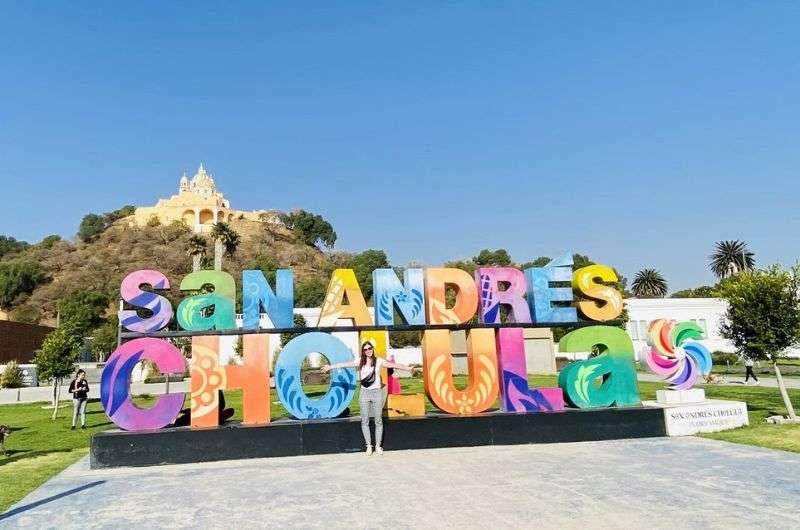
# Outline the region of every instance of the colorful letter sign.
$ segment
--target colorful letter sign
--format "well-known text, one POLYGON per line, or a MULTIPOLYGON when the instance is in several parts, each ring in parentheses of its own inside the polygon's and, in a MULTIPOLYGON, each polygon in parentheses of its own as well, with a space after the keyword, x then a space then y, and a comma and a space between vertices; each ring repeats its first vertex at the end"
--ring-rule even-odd
POLYGON ((192 339, 191 404, 191 427, 207 427, 219 425, 219 392, 225 390, 241 389, 243 393, 243 424, 264 424, 270 422, 270 373, 267 335, 243 335, 243 366, 234 365, 220 366, 219 361, 219 336, 197 336, 192 339))
POLYGON ((589 300, 578 301, 578 308, 583 315, 591 320, 602 321, 611 320, 619 316, 623 309, 623 300, 621 294, 615 289, 602 283, 612 283, 618 281, 617 275, 610 267, 595 264, 579 269, 574 273, 573 282, 573 287, 589 300))
POLYGON ((340 415, 351 401, 355 392, 355 370, 351 368, 331 370, 331 387, 324 396, 318 399, 310 399, 303 390, 300 370, 303 362, 309 353, 317 352, 325 356, 331 364, 352 361, 354 356, 347 346, 334 336, 319 332, 310 332, 296 337, 287 343, 281 352, 275 366, 276 388, 279 398, 290 414, 298 419, 321 418, 331 418, 340 415))
POLYGON ((149 285, 155 290, 169 289, 170 285, 168 280, 161 272, 154 270, 140 270, 129 274, 122 282, 120 289, 121 299, 134 306, 148 310, 153 314, 148 317, 140 317, 136 310, 119 310, 118 318, 122 326, 131 331, 138 332, 150 332, 159 330, 167 326, 172 318, 173 312, 172 306, 168 299, 152 292, 142 290, 141 285, 149 285))
POLYGON ((371 325, 372 321, 362 293, 352 269, 336 269, 332 275, 327 292, 321 310, 317 326, 322 327, 335 326, 338 319, 351 319, 355 325, 371 325), (348 303, 344 304, 345 296, 348 303))
POLYGON ((236 298, 235 282, 230 274, 222 271, 205 270, 190 273, 182 281, 180 287, 181 291, 198 291, 210 286, 214 288, 213 292, 191 296, 182 300, 178 307, 177 316, 179 325, 185 330, 196 331, 236 329, 234 302, 236 298))
POLYGON ((481 267, 475 271, 475 279, 480 287, 480 316, 483 323, 490 324, 501 323, 500 307, 505 304, 509 309, 509 321, 516 323, 531 323, 531 316, 528 304, 525 298, 527 284, 524 274, 517 269, 510 267, 481 267), (507 288, 503 290, 499 289, 501 284, 507 284, 507 288))
POLYGON ((424 332, 422 341, 425 390, 430 401, 445 412, 462 415, 482 412, 488 409, 497 399, 499 389, 497 378, 497 359, 493 329, 475 329, 470 331, 467 337, 467 353, 469 381, 465 390, 458 390, 453 382, 450 335, 449 330, 429 330, 424 332))
POLYGON ((498 374, 500 382, 500 401, 501 409, 505 412, 542 412, 564 410, 564 401, 562 389, 558 387, 529 389, 527 375, 527 366, 524 347, 524 330, 520 328, 502 328, 497 331, 498 374))
POLYGON ((579 408, 607 407, 612 405, 623 406, 640 405, 640 400, 634 363, 633 346, 630 338, 625 331, 619 328, 603 326, 592 326, 573 331, 564 336, 559 343, 559 352, 588 352, 597 355, 586 360, 573 362, 560 371, 558 382, 569 403, 579 408))
POLYGON ((469 320, 473 317, 477 309, 478 295, 474 279, 466 272, 460 269, 452 268, 428 268, 426 272, 425 280, 426 284, 427 314, 428 324, 460 324, 469 320), (446 295, 446 288, 450 284, 456 291, 455 305, 451 308, 447 308, 446 295))
POLYGON ((535 322, 540 323, 554 323, 573 322, 577 321, 577 313, 575 307, 554 306, 552 302, 570 302, 574 299, 572 289, 565 287, 553 287, 549 284, 556 282, 572 282, 572 268, 573 260, 570 253, 561 258, 553 261, 543 268, 529 268, 524 271, 528 284, 528 299, 535 322))
POLYGON ((242 275, 243 287, 243 329, 259 329, 261 309, 265 310, 274 327, 281 328, 288 328, 293 327, 293 310, 294 302, 293 279, 293 271, 286 269, 278 269, 275 276, 276 290, 272 291, 262 271, 258 270, 245 270, 242 275))
MULTIPOLYGON (((424 389, 431 403, 446 413, 462 415, 482 413, 494 406, 499 395, 501 411, 527 413, 560 411, 566 404, 580 408, 635 405, 639 403, 632 343, 623 329, 606 326, 583 327, 566 335, 560 342, 561 352, 592 352, 590 359, 572 362, 559 373, 558 388, 529 388, 523 328, 526 323, 549 324, 577 322, 577 315, 599 322, 616 318, 622 310, 622 295, 611 285, 618 280, 613 268, 595 264, 572 272, 572 254, 568 253, 545 266, 521 271, 512 267, 479 267, 473 276, 459 268, 406 269, 402 283, 392 268, 373 270, 374 321, 352 269, 334 270, 317 321, 317 328, 339 328, 341 319, 353 321, 347 332, 359 332, 360 342, 371 340, 378 356, 388 357, 390 332, 421 330, 424 389), (470 327, 477 311, 482 326, 467 330, 468 383, 462 391, 454 385, 451 331, 470 327), (507 309, 509 328, 500 316, 507 309), (396 314, 405 326, 394 326, 396 314)), ((334 335, 305 328, 280 350, 270 351, 269 328, 294 328, 294 276, 290 269, 277 270, 273 288, 260 270, 247 270, 242 273, 241 329, 237 329, 237 285, 231 274, 218 270, 195 271, 185 276, 179 286, 186 295, 175 310, 178 330, 208 333, 178 333, 192 336, 190 426, 196 429, 219 425, 222 392, 242 389, 244 424, 270 423, 270 354, 277 354, 273 375, 279 400, 291 417, 301 419, 339 417, 352 402, 358 381, 354 368, 332 369, 329 390, 320 398, 310 398, 302 389, 301 368, 308 354, 319 353, 331 363, 352 365, 359 352, 361 343, 352 350, 334 335), (220 344, 230 347, 230 339, 219 340, 223 334, 241 336, 243 363, 220 365, 220 344), (262 315, 269 319, 261 332, 262 315)), ((135 365, 144 359, 154 362, 163 373, 185 371, 185 362, 180 352, 166 340, 137 336, 112 353, 101 378, 101 399, 108 416, 124 430, 154 429, 174 423, 186 396, 172 393, 158 398, 154 407, 142 410, 133 404, 129 392, 129 381, 135 365)), ((711 365, 706 350, 693 340, 700 336, 697 326, 686 324, 656 324, 651 332, 654 350, 648 358, 652 370, 667 376, 676 389, 689 385, 711 365)), ((131 332, 153 334, 168 327, 173 314, 171 302, 155 291, 169 289, 170 281, 157 270, 139 270, 126 275, 119 290, 128 307, 119 312, 120 323, 131 332)), ((424 415, 426 404, 423 394, 400 394, 400 379, 380 375, 390 390, 387 402, 390 417, 424 415)))
POLYGON ((424 303, 425 305, 423 270, 418 268, 411 268, 404 271, 404 286, 392 269, 376 269, 373 273, 373 296, 375 307, 375 323, 379 325, 392 325, 394 321, 394 307, 395 305, 404 323, 410 325, 425 325, 424 303))
POLYGON ((133 369, 139 361, 148 360, 152 361, 162 374, 181 373, 185 371, 185 361, 179 350, 166 341, 153 338, 139 338, 125 343, 115 350, 109 358, 101 376, 101 403, 109 418, 119 427, 126 430, 138 430, 159 429, 175 421, 184 402, 185 394, 172 394, 160 396, 153 407, 146 409, 141 409, 132 402, 130 394, 130 380, 133 369))

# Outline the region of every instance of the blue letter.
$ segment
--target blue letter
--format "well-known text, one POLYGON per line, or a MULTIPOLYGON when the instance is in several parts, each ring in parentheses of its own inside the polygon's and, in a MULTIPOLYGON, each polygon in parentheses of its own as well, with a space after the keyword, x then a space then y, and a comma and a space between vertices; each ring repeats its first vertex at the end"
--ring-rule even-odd
POLYGON ((373 270, 373 298, 375 309, 375 319, 376 325, 392 325, 394 321, 394 305, 396 305, 399 313, 404 322, 409 325, 425 325, 423 268, 412 268, 404 271, 404 287, 393 270, 388 268, 373 270))
POLYGON ((259 325, 261 308, 263 307, 275 328, 288 328, 293 327, 293 307, 294 303, 293 288, 293 272, 289 269, 278 269, 276 273, 276 286, 277 296, 271 289, 261 270, 243 270, 243 329, 258 329, 259 325))

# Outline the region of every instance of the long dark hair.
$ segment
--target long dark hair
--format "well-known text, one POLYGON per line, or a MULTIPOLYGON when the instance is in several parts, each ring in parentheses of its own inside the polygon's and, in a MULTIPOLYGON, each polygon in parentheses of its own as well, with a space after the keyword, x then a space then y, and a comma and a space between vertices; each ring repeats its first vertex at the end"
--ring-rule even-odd
POLYGON ((359 371, 365 365, 367 364, 367 357, 365 353, 365 349, 367 346, 371 347, 373 351, 372 360, 372 364, 374 365, 376 361, 376 354, 374 344, 370 341, 366 341, 362 344, 361 348, 359 366, 359 371))

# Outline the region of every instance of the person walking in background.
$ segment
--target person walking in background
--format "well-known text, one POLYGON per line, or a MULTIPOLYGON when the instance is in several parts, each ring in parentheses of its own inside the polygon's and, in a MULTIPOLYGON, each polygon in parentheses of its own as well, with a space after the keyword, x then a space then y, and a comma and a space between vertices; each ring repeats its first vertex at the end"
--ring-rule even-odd
POLYGON ((754 363, 751 357, 746 357, 744 362, 746 369, 746 373, 745 384, 748 384, 749 379, 751 375, 754 380, 756 385, 760 384, 753 370, 754 363))
POLYGON ((85 377, 85 370, 79 369, 76 374, 76 377, 70 382, 69 391, 73 397, 73 413, 71 430, 75 430, 79 412, 81 419, 81 428, 85 430, 86 411, 86 407, 88 400, 89 385, 85 377))
POLYGON ((359 367, 360 389, 359 401, 361 416, 361 426, 366 446, 366 456, 373 454, 373 447, 369 427, 370 416, 374 419, 375 427, 375 441, 374 450, 376 454, 383 454, 382 444, 383 426, 382 418, 383 406, 386 398, 381 379, 381 368, 388 368, 409 371, 413 371, 413 368, 405 365, 386 361, 382 358, 375 356, 374 345, 371 341, 366 341, 362 344, 360 359, 348 362, 322 366, 321 370, 326 373, 333 369, 340 368, 359 367))

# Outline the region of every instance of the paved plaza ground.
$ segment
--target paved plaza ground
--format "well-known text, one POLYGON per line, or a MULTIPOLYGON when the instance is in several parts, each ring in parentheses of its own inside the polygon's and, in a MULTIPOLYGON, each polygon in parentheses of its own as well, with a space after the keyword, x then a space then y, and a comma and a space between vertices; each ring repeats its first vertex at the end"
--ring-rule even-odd
POLYGON ((321 455, 172 466, 90 471, 87 458, 63 472, 0 517, 0 528, 120 528, 128 527, 239 528, 275 527, 324 528, 649 528, 800 528, 800 455, 691 437, 599 442, 400 451, 369 457, 362 454, 321 455))

